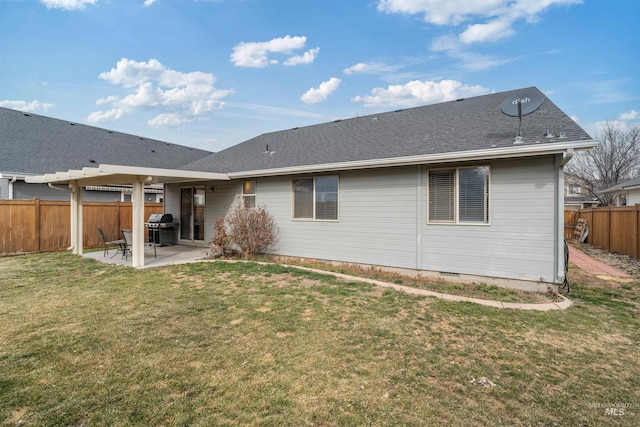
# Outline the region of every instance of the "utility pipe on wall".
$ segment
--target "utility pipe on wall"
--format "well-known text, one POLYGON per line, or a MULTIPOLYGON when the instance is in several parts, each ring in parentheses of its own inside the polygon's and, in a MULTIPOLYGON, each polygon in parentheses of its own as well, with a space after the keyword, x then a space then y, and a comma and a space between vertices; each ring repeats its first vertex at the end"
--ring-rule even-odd
POLYGON ((15 176, 9 181, 8 185, 9 183, 8 192, 9 190, 8 198, 9 200, 13 200, 14 198, 14 184, 17 180, 17 176, 15 176))

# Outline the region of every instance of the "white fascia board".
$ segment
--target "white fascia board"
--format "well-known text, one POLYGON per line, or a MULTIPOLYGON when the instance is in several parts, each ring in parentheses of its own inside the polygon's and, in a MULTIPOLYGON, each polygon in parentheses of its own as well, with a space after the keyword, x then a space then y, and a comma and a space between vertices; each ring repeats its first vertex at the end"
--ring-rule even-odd
POLYGON ((83 171, 81 170, 70 170, 69 169, 68 174, 71 179, 77 179, 81 178, 85 176, 83 171))
POLYGON ((14 173, 6 171, 4 172, 0 172, 0 178, 9 179, 17 178, 18 179, 24 179, 27 177, 33 176, 33 175, 22 173, 14 173))
POLYGON ((89 167, 85 167, 82 169, 83 177, 93 177, 97 176, 102 175, 101 171, 99 168, 89 167))
POLYGON ((70 174, 67 172, 56 172, 55 175, 56 179, 59 180, 69 180, 70 178, 70 174))
POLYGON ((104 174, 122 174, 129 175, 146 176, 162 178, 162 177, 171 178, 183 178, 191 180, 231 180, 227 174, 210 172, 192 171, 187 170, 169 169, 153 168, 129 166, 103 164, 99 166, 100 172, 104 174))
POLYGON ((624 194, 629 191, 632 190, 640 189, 640 185, 633 185, 635 186, 621 187, 613 189, 602 190, 601 193, 605 194, 609 193, 620 194, 624 194))
POLYGON ((422 164, 444 163, 513 158, 565 153, 568 149, 581 150, 586 150, 594 147, 600 142, 592 140, 572 141, 560 143, 551 143, 501 148, 493 148, 481 150, 400 157, 325 164, 309 165, 272 169, 235 172, 227 173, 231 179, 263 176, 273 176, 343 170, 349 170, 422 164))

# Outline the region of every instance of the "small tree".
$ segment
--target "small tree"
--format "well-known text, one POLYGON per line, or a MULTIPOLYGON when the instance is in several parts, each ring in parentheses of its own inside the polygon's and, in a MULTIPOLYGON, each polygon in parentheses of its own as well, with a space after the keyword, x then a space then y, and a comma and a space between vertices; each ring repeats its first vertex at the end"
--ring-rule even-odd
POLYGON ((277 243, 279 231, 275 224, 275 220, 268 212, 264 206, 260 206, 253 209, 248 209, 238 205, 225 221, 225 231, 228 235, 229 241, 234 244, 239 248, 243 258, 248 259, 260 253, 262 253, 269 247, 277 243))
POLYGON ((604 122, 600 136, 600 144, 591 150, 577 153, 571 161, 567 164, 566 169, 567 174, 580 184, 588 193, 595 197, 604 205, 610 204, 613 198, 613 194, 601 194, 602 190, 609 188, 625 180, 633 178, 640 172, 640 126, 634 125, 627 129, 621 128, 616 122, 604 122))

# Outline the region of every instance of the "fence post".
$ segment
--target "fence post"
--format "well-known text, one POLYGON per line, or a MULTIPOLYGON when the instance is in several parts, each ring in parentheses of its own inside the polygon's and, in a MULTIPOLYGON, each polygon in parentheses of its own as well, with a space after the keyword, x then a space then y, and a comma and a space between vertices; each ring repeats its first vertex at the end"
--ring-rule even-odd
POLYGON ((35 252, 40 254, 41 250, 41 231, 42 227, 41 220, 41 210, 40 199, 36 197, 34 200, 34 210, 35 208, 34 217, 34 222, 35 222, 34 226, 35 252))
POLYGON ((611 243, 613 239, 612 219, 611 206, 607 206, 607 227, 608 231, 607 236, 607 243, 606 250, 610 252, 611 250, 611 243))
POLYGON ((634 236, 635 240, 635 245, 636 251, 635 258, 640 261, 640 204, 636 204, 635 207, 636 207, 635 212, 635 219, 636 235, 634 236))
POLYGON ((122 201, 118 200, 115 202, 116 212, 116 228, 118 236, 119 236, 121 228, 121 224, 120 220, 121 216, 121 202, 122 201))

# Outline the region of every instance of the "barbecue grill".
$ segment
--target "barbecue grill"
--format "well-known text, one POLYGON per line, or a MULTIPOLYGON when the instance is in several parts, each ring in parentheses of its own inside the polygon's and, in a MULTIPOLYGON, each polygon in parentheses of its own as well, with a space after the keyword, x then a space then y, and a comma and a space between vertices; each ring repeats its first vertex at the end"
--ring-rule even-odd
POLYGON ((174 223, 172 214, 152 214, 144 225, 148 228, 148 233, 149 243, 156 246, 171 245, 175 244, 175 230, 177 227, 177 223, 174 223))

